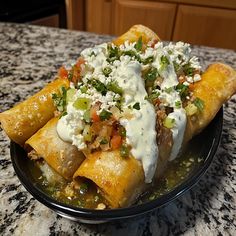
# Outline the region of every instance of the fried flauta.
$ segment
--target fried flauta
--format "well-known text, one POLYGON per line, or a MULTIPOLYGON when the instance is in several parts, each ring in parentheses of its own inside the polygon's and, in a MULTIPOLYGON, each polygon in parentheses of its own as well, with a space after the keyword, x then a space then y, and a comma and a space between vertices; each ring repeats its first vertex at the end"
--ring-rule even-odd
POLYGON ((186 142, 199 133, 211 122, 219 110, 226 101, 230 99, 232 95, 236 94, 236 71, 229 66, 221 63, 216 63, 209 66, 206 71, 202 74, 202 78, 199 82, 195 83, 194 82, 193 95, 199 98, 204 101, 204 108, 202 111, 191 117, 190 115, 188 118, 187 127, 185 133, 185 142, 186 142))
POLYGON ((67 87, 69 86, 69 80, 62 78, 58 78, 44 87, 43 89, 31 97, 20 103, 8 110, 0 113, 0 120, 1 126, 11 140, 23 146, 26 140, 29 138, 52 118, 56 109, 52 97, 52 93, 59 93, 59 91, 62 86, 67 87))
POLYGON ((139 38, 142 38, 142 42, 143 42, 145 46, 148 43, 155 43, 159 41, 160 41, 160 39, 157 34, 147 27, 142 25, 134 25, 125 33, 114 40, 113 41, 114 44, 116 45, 120 45, 124 43, 126 41, 133 42, 137 42, 139 38))
POLYGON ((143 169, 141 163, 132 157, 122 158, 118 149, 113 151, 105 152, 97 152, 88 155, 84 161, 75 173, 74 176, 75 181, 80 180, 84 178, 92 180, 100 189, 101 193, 112 208, 116 208, 128 205, 135 200, 138 195, 143 191, 144 183, 144 174, 143 169))
POLYGON ((79 151, 76 147, 71 144, 60 139, 57 134, 56 127, 58 119, 56 117, 47 122, 47 124, 40 129, 31 137, 27 140, 25 144, 25 148, 29 151, 29 157, 34 158, 32 159, 42 158, 46 161, 48 165, 52 167, 55 171, 65 178, 67 179, 71 179, 73 175, 80 165, 84 158, 83 153, 79 151))

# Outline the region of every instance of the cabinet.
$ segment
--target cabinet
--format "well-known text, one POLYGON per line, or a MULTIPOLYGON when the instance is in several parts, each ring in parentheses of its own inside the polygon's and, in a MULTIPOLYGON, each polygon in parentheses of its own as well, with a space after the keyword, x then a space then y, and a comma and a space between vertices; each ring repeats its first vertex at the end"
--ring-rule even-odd
POLYGON ((177 16, 174 30, 173 39, 175 41, 181 40, 187 42, 195 44, 204 45, 208 45, 210 46, 236 49, 236 10, 222 9, 204 7, 188 6, 180 5, 177 16))
POLYGON ((82 7, 72 7, 73 16, 71 29, 78 29, 103 34, 108 34, 119 35, 127 31, 133 24, 142 24, 148 26, 157 33, 162 40, 178 41, 180 40, 194 44, 217 47, 228 48, 236 50, 236 0, 149 0, 65 0, 78 5, 78 1, 82 7), (73 24, 77 20, 77 25, 73 24))
POLYGON ((160 38, 167 40, 171 40, 172 30, 174 25, 174 21, 176 9, 176 4, 155 2, 147 1, 133 1, 120 0, 116 1, 114 7, 115 11, 114 16, 114 34, 119 35, 123 33, 129 29, 132 25, 137 24, 143 24, 149 27, 153 30, 158 34, 160 38))
POLYGON ((112 1, 96 0, 97 1, 92 0, 88 0, 86 1, 85 18, 86 18, 85 22, 85 26, 86 30, 91 32, 107 34, 111 34, 112 32, 112 1))

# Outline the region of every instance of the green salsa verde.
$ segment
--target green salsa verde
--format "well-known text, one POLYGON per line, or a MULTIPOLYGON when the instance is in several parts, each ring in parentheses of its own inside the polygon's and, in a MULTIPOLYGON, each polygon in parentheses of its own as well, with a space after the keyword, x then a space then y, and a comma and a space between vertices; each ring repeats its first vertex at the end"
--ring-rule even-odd
MULTIPOLYGON (((60 177, 62 179, 60 181, 55 183, 51 183, 43 176, 42 172, 39 167, 40 163, 33 161, 29 161, 28 163, 30 171, 34 179, 37 184, 46 194, 59 202, 74 206, 83 208, 96 209, 102 209, 109 208, 107 202, 102 196, 101 192, 95 185, 92 181, 84 180, 76 186, 72 183, 60 177)), ((148 201, 156 199, 161 196, 162 196, 171 191, 179 185, 189 177, 193 172, 199 166, 203 160, 196 154, 197 152, 198 145, 196 145, 197 140, 192 140, 187 147, 178 158, 168 163, 166 170, 161 178, 157 181, 150 184, 146 191, 137 199, 136 204, 141 204, 148 201)))

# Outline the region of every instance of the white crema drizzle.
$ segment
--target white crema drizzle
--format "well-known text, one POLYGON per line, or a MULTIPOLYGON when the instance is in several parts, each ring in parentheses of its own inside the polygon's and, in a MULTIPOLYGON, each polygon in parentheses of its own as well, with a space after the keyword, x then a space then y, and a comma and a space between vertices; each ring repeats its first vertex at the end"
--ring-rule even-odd
MULTIPOLYGON (((134 158, 141 161, 145 175, 145 182, 150 183, 155 173, 158 157, 158 148, 156 140, 156 114, 154 106, 146 98, 147 94, 142 76, 142 71, 146 66, 128 55, 122 56, 111 64, 107 62, 107 44, 102 44, 85 50, 81 54, 86 62, 82 71, 84 84, 92 78, 96 78, 104 84, 114 81, 122 88, 124 100, 122 104, 121 111, 123 111, 119 117, 119 122, 126 130, 126 141, 131 147, 131 153, 134 158), (108 77, 105 77, 102 71, 106 67, 110 67, 112 71, 108 77), (139 103, 140 109, 130 109, 135 103, 139 103), (129 115, 125 112, 129 110, 129 115)), ((190 60, 190 52, 189 45, 180 42, 175 45, 171 44, 165 47, 161 43, 157 43, 153 49, 149 47, 143 52, 139 52, 140 57, 143 59, 153 56, 152 67, 156 68, 163 79, 160 89, 160 99, 164 100, 164 104, 174 109, 167 117, 175 120, 175 124, 171 129, 174 142, 169 160, 173 160, 179 153, 183 140, 187 120, 185 111, 182 107, 182 102, 179 108, 175 106, 176 102, 181 101, 179 93, 174 89, 167 93, 165 90, 172 87, 174 88, 178 83, 177 77, 173 63, 173 61, 177 62, 180 54, 186 61, 190 60), (168 66, 161 70, 161 56, 165 55, 169 62, 168 66), (170 49, 173 53, 169 54, 170 49)), ((78 90, 71 101, 67 104, 67 114, 60 119, 57 126, 57 131, 60 137, 65 141, 70 142, 81 150, 87 147, 82 134, 85 123, 83 120, 84 111, 76 109, 72 105, 78 97, 83 97, 91 99, 92 103, 101 102, 101 109, 109 110, 115 105, 113 98, 119 95, 109 91, 104 97, 94 89, 90 88, 85 94, 78 90)), ((134 44, 126 42, 125 44, 120 46, 120 50, 134 50, 134 44)), ((191 63, 196 69, 200 68, 196 58, 194 56, 191 63)))

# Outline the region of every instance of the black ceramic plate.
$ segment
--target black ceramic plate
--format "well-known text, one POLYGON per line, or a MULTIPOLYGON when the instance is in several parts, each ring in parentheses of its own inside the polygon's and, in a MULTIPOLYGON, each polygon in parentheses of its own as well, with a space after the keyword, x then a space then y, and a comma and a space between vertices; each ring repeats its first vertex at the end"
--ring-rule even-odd
POLYGON ((147 201, 143 203, 126 208, 107 210, 100 211, 96 210, 85 209, 77 207, 68 206, 57 201, 44 193, 33 177, 28 167, 27 163, 29 161, 24 150, 20 146, 13 142, 11 144, 11 157, 14 169, 20 181, 32 195, 36 199, 59 214, 65 217, 87 223, 99 223, 119 219, 132 217, 149 212, 170 202, 188 190, 195 184, 197 183, 200 178, 205 172, 209 166, 213 158, 219 144, 222 130, 223 116, 223 109, 221 109, 214 119, 204 131, 192 140, 189 146, 194 147, 192 151, 196 155, 202 160, 199 164, 195 166, 183 181, 168 192, 154 200, 147 201))

